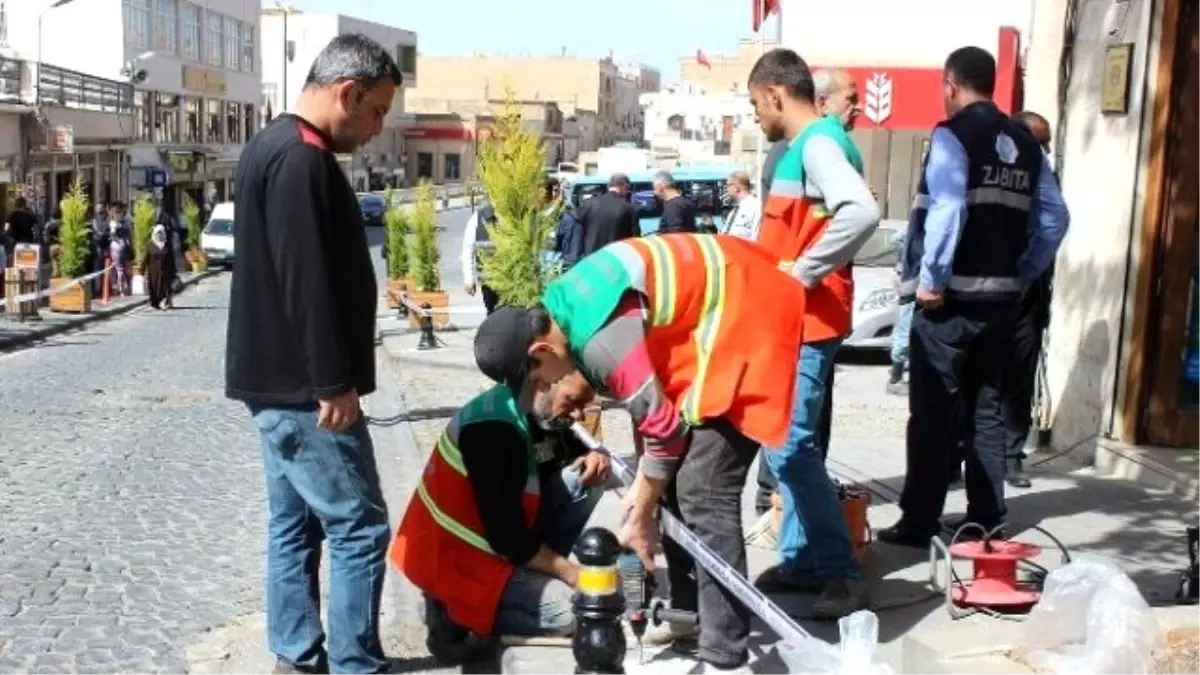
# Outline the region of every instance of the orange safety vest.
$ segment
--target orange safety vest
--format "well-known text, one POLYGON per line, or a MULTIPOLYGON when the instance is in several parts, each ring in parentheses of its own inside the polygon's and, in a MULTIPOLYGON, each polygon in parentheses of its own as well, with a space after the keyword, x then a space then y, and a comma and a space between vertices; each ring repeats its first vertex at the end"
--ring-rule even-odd
POLYGON ((566 336, 577 362, 582 363, 585 345, 613 313, 625 292, 633 290, 645 296, 647 315, 646 347, 663 390, 689 425, 724 417, 746 436, 770 446, 781 446, 786 438, 791 417, 796 364, 801 342, 805 299, 802 287, 776 266, 776 260, 755 245, 736 237, 693 234, 668 234, 618 241, 585 258, 548 286, 542 302, 566 336))
POLYGON ((491 634, 502 594, 514 571, 514 566, 492 550, 485 537, 479 513, 486 505, 477 504, 457 443, 462 429, 471 424, 484 421, 505 421, 518 428, 528 443, 529 475, 522 501, 526 525, 532 528, 536 521, 540 501, 537 465, 526 416, 519 411, 509 389, 503 385, 497 385, 474 399, 458 411, 438 440, 388 551, 390 563, 426 595, 443 603, 452 622, 481 635, 491 634))
MULTIPOLYGON (((806 196, 802 159, 804 145, 809 138, 819 135, 831 137, 846 149, 851 162, 858 161, 857 150, 836 118, 822 118, 809 125, 791 144, 776 168, 769 195, 764 200, 763 214, 757 244, 777 258, 781 269, 789 271, 793 265, 822 235, 831 217, 823 203, 806 196)), ((806 294, 807 310, 804 327, 806 343, 847 336, 852 328, 853 276, 849 266, 843 266, 824 277, 806 294)))

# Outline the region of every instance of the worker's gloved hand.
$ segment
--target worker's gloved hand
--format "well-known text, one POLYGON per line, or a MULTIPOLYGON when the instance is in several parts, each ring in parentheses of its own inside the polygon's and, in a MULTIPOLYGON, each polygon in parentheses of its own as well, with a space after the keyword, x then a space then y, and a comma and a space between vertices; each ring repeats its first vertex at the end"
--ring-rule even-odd
POLYGON ((618 537, 622 545, 634 551, 639 557, 648 572, 653 572, 655 568, 654 560, 659 544, 659 527, 655 516, 656 508, 653 504, 643 506, 638 498, 639 491, 650 489, 643 483, 645 479, 639 474, 620 505, 624 518, 618 537))

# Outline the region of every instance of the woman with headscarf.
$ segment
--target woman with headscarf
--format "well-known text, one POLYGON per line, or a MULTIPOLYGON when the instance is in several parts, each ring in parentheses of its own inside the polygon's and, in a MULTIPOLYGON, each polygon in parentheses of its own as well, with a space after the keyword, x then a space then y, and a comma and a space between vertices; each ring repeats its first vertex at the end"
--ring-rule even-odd
POLYGON ((158 223, 151 232, 151 244, 146 265, 147 286, 151 305, 157 309, 168 309, 172 308, 171 283, 175 275, 175 261, 173 252, 168 243, 168 235, 164 225, 158 223))

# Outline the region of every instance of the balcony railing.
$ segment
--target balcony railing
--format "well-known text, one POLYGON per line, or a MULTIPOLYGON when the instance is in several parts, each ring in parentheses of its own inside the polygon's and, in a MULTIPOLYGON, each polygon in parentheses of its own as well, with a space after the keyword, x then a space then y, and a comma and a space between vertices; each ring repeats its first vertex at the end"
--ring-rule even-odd
POLYGON ((21 85, 22 63, 18 60, 4 57, 0 57, 0 102, 8 102, 19 103, 21 99, 21 85))
POLYGON ((115 113, 131 113, 133 108, 133 85, 97 77, 45 64, 41 64, 38 70, 38 99, 40 104, 54 104, 69 108, 115 113))

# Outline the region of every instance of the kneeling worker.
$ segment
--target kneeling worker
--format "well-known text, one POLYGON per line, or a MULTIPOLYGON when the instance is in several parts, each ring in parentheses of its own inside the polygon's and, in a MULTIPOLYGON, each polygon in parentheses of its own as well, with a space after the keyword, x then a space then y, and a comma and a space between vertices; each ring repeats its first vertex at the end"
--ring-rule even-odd
POLYGON ((457 412, 436 444, 389 551, 390 562, 426 595, 427 646, 436 659, 450 664, 473 659, 481 642, 475 638, 493 635, 558 636, 571 635, 574 625, 571 603, 578 567, 567 558, 601 495, 598 485, 608 479, 609 461, 602 453, 590 453, 566 428, 594 394, 578 373, 539 393, 525 387, 525 394, 498 385, 474 398, 457 412))
MULTIPOLYGON (((787 436, 804 313, 803 288, 776 267, 776 260, 753 244, 735 237, 689 234, 669 234, 614 242, 581 260, 546 289, 540 305, 530 309, 503 307, 483 321, 475 340, 476 362, 490 378, 519 388, 527 380, 543 392, 580 371, 605 394, 627 406, 645 444, 636 479, 624 503, 627 513, 621 536, 651 570, 658 537, 656 511, 660 498, 667 495, 670 508, 718 555, 745 576, 746 558, 741 515, 741 494, 759 443, 778 447, 787 436)), ((664 543, 673 607, 700 613, 699 659, 719 668, 738 668, 746 663, 749 611, 670 540, 664 543)), ((680 627, 666 638, 693 640, 696 636, 680 627)), ((575 397, 578 406, 588 399, 575 397)))

